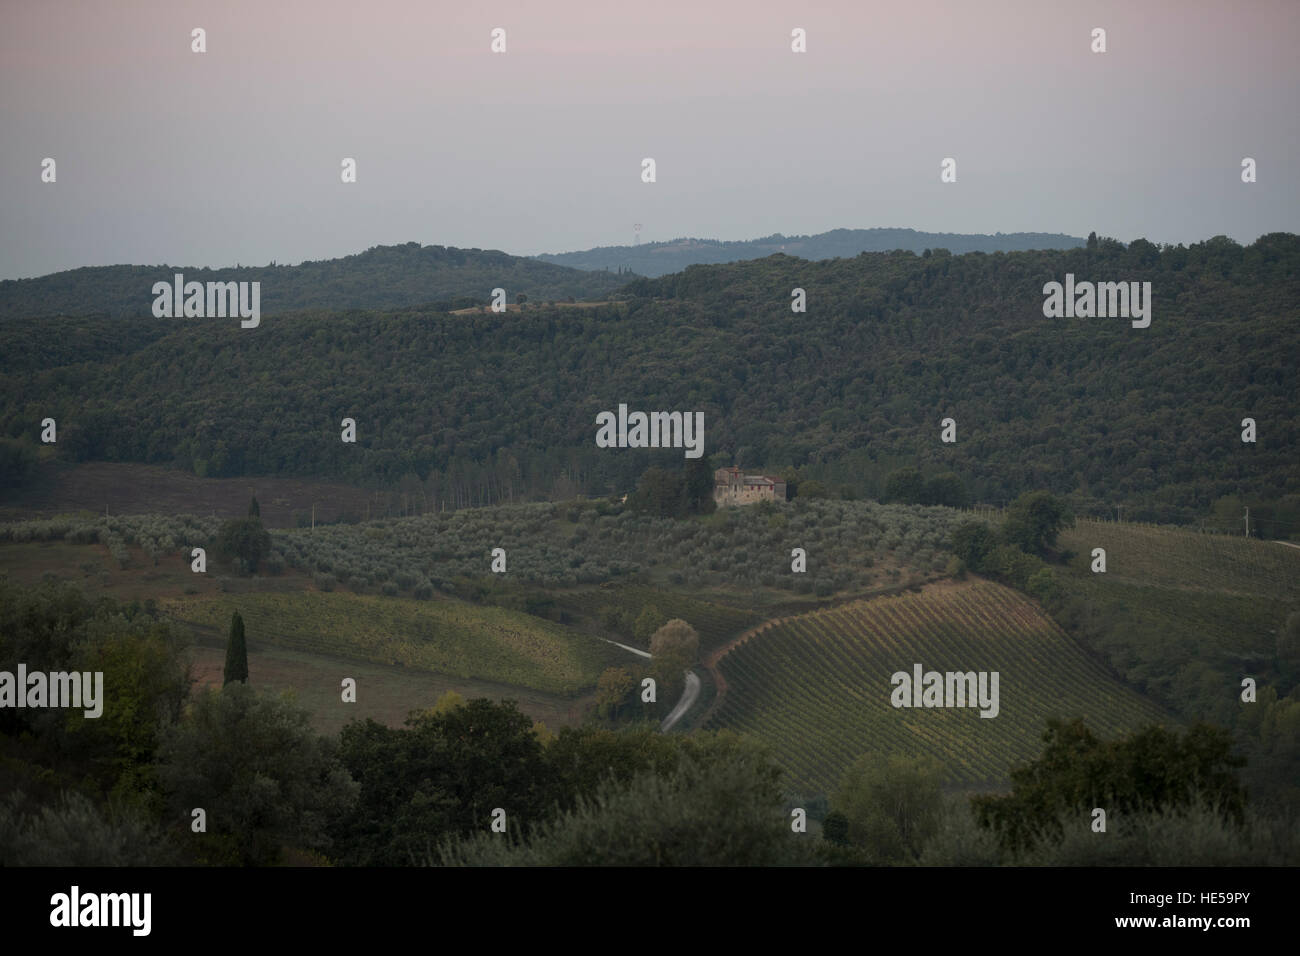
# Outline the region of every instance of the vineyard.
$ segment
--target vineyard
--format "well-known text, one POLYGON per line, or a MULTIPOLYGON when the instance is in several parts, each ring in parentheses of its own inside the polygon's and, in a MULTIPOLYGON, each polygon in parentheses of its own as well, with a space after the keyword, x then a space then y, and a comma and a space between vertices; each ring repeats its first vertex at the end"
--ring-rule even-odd
POLYGON ((303 591, 291 593, 257 593, 178 599, 161 602, 162 609, 184 623, 226 634, 233 611, 238 610, 245 622, 250 648, 266 645, 413 668, 461 678, 487 680, 558 693, 575 693, 594 684, 602 668, 627 657, 609 646, 534 617, 494 607, 479 607, 455 601, 422 601, 351 594, 303 591))
POLYGON ((790 787, 807 792, 830 792, 856 756, 872 751, 934 757, 945 767, 950 783, 967 786, 1002 784, 1013 765, 1037 757, 1048 716, 1083 717, 1094 730, 1106 736, 1165 718, 1161 710, 1118 681, 1021 595, 1000 585, 984 581, 929 589, 921 593, 856 602, 783 620, 737 646, 719 661, 728 689, 725 702, 708 723, 711 728, 727 728, 764 740, 785 769, 790 787), (1000 672, 1000 715, 982 719, 977 708, 894 709, 890 703, 891 675, 919 663, 927 670, 1000 672))
POLYGON ((1272 597, 1300 592, 1300 549, 1247 537, 1193 532, 1183 529, 1079 519, 1074 528, 1061 532, 1060 545, 1076 552, 1072 565, 1090 573, 1092 549, 1100 547, 1106 550, 1106 578, 1149 586, 1206 590, 1272 597))

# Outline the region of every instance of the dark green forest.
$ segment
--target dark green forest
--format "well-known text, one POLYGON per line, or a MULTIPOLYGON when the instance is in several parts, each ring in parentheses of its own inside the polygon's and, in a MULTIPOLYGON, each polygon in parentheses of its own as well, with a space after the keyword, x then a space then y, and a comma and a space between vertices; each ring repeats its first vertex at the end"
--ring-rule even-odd
POLYGON ((158 463, 213 476, 264 474, 331 477, 385 488, 403 484, 448 507, 554 495, 623 493, 652 464, 682 467, 682 452, 596 448, 595 415, 625 402, 631 409, 704 411, 706 452, 715 462, 776 472, 785 467, 848 494, 881 498, 890 473, 916 466, 924 478, 955 472, 973 501, 1000 504, 1036 487, 1068 497, 1077 514, 1100 513, 1122 504, 1129 519, 1185 522, 1204 515, 1216 499, 1235 494, 1266 500, 1300 492, 1297 368, 1300 358, 1300 238, 1272 233, 1245 247, 1221 237, 1182 248, 1102 240, 1076 250, 964 255, 891 253, 815 262, 783 256, 632 281, 626 301, 581 310, 545 307, 500 315, 451 315, 430 310, 341 313, 315 309, 275 318, 250 331, 223 320, 68 319, 0 324, 4 393, 0 416, 0 456, 11 484, 26 475, 44 417, 58 420, 58 458, 158 463), (1042 286, 1071 272, 1081 280, 1152 282, 1151 327, 1135 330, 1125 318, 1045 319, 1042 286), (357 444, 339 441, 344 416, 357 420, 357 444), (940 442, 940 420, 956 419, 957 443, 940 442), (1242 418, 1258 422, 1258 443, 1241 442, 1242 418), (807 313, 791 312, 791 289, 807 290, 807 313))
POLYGON ((436 304, 447 309, 485 304, 496 286, 505 289, 512 304, 521 292, 531 301, 600 298, 626 280, 611 269, 609 273, 580 271, 498 251, 409 244, 374 247, 362 253, 337 259, 309 261, 293 266, 276 264, 215 269, 176 265, 121 265, 81 268, 36 278, 0 281, 0 319, 61 315, 101 315, 136 318, 151 315, 153 282, 168 281, 179 271, 190 281, 261 281, 261 314, 268 315, 303 309, 388 309, 436 304))
POLYGON ((955 254, 978 251, 987 253, 1020 251, 1036 249, 1066 249, 1084 245, 1085 239, 1061 234, 1036 233, 960 234, 919 232, 913 229, 875 228, 871 229, 837 229, 818 234, 787 236, 778 233, 764 238, 740 241, 688 238, 626 246, 599 247, 583 251, 538 255, 537 259, 554 264, 589 270, 624 268, 643 276, 657 277, 701 264, 721 264, 761 258, 782 252, 810 260, 855 256, 863 252, 909 251, 920 254, 927 248, 943 248, 955 254))

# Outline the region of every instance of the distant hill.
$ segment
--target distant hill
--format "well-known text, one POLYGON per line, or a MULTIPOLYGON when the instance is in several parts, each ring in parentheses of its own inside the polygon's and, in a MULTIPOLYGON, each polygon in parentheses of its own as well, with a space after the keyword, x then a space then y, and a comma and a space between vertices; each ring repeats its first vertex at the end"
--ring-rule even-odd
POLYGON ((605 410, 681 410, 705 415, 705 454, 718 462, 775 471, 794 466, 825 493, 880 499, 895 471, 915 466, 927 479, 954 471, 975 502, 1002 503, 1036 488, 1071 497, 1077 514, 1100 514, 1123 504, 1125 518, 1169 523, 1199 520, 1221 499, 1237 495, 1255 516, 1263 499, 1291 507, 1299 499, 1300 236, 1272 233, 1245 247, 1223 237, 1172 249, 1103 239, 1092 249, 961 255, 882 252, 815 262, 786 255, 631 280, 612 302, 581 308, 534 306, 501 315, 309 310, 243 329, 237 321, 68 317, 0 324, 0 485, 33 478, 36 460, 131 462, 186 469, 202 477, 278 475, 390 489, 452 507, 545 497, 623 494, 655 463, 682 468, 682 449, 607 449, 596 445, 596 415, 605 410), (1088 281, 1151 282, 1150 328, 1134 328, 1129 319, 1045 317, 1043 284, 1069 275, 1088 281), (949 416, 957 423, 957 442, 940 441, 940 422, 949 416), (57 444, 39 440, 45 417, 57 420, 57 444), (357 443, 340 441, 343 417, 356 419, 357 443), (791 289, 806 290, 807 312, 792 312, 791 289), (1240 440, 1246 417, 1258 423, 1258 443, 1240 440))
POLYGON ((1050 233, 972 234, 929 233, 899 228, 876 228, 872 229, 838 229, 812 236, 785 236, 781 234, 745 241, 683 238, 634 246, 610 246, 575 252, 538 255, 537 260, 584 270, 612 270, 621 267, 643 276, 656 277, 679 271, 696 264, 719 264, 763 258, 780 252, 810 260, 853 257, 863 252, 884 252, 903 250, 921 253, 926 249, 946 248, 953 253, 1068 249, 1085 246, 1085 238, 1050 233))
POLYGON ((273 265, 214 269, 191 266, 119 265, 81 268, 30 279, 0 281, 0 318, 66 315, 150 316, 154 297, 151 291, 154 281, 168 281, 179 271, 187 281, 260 281, 260 307, 262 316, 306 309, 362 309, 379 310, 436 304, 451 309, 487 302, 494 287, 504 288, 511 304, 521 292, 531 301, 598 298, 627 281, 627 277, 559 266, 499 251, 410 244, 374 247, 362 253, 336 259, 303 262, 297 266, 273 265))

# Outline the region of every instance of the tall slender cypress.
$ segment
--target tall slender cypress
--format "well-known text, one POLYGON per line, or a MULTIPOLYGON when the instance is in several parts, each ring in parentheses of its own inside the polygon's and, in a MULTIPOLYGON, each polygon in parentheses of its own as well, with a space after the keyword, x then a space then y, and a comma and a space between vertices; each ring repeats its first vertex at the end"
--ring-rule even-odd
POLYGON ((232 617, 230 634, 226 654, 223 686, 235 681, 248 682, 248 672, 247 655, 244 626, 241 616, 236 610, 232 617))

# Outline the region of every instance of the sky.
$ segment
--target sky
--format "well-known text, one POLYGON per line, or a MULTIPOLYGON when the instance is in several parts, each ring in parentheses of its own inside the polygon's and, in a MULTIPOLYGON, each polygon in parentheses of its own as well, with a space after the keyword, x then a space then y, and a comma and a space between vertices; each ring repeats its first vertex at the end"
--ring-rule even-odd
POLYGON ((118 264, 221 266, 331 258, 408 241, 536 254, 632 243, 686 236, 737 240, 848 228, 897 227, 960 233, 1037 231, 1189 243, 1224 234, 1244 243, 1273 231, 1300 232, 1300 3, 1295 0, 950 0, 779 2, 772 0, 526 0, 522 2, 279 0, 0 0, 0 278, 29 277, 80 266, 118 264), (1256 160, 1258 182, 1241 182, 1242 158, 1256 160), (357 182, 340 182, 343 158, 356 159, 357 182), (956 159, 956 182, 940 182, 940 163, 956 159), (807 53, 791 52, 793 29, 806 30, 807 53), (505 29, 506 53, 491 52, 492 29, 505 29), (1092 30, 1106 30, 1106 53, 1092 53, 1092 30), (194 28, 206 30, 206 53, 191 52, 194 28), (56 182, 41 182, 45 158, 55 159, 56 182), (656 162, 656 182, 641 181, 645 157, 656 162))

